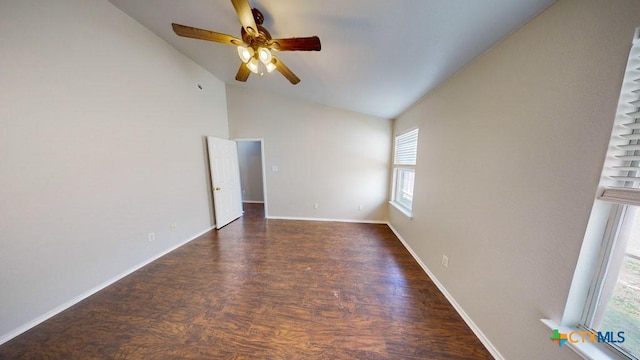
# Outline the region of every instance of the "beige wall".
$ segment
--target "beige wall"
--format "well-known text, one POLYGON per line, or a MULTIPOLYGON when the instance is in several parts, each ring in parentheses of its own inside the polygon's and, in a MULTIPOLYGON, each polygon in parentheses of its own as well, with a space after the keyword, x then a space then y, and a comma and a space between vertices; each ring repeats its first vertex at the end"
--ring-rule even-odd
POLYGON ((0 163, 0 342, 58 310, 129 270, 178 245, 212 226, 209 201, 203 135, 228 138, 225 85, 105 1, 72 0, 58 1, 0 1, 0 163), (155 231, 156 241, 149 242, 146 235, 155 231), (177 223, 177 231, 170 232, 171 223, 177 223), (203 85, 203 91, 197 90, 196 83, 203 85))
POLYGON ((231 138, 264 138, 266 165, 268 215, 272 217, 286 217, 328 219, 387 221, 388 170, 391 150, 391 122, 387 120, 301 101, 263 92, 259 92, 236 86, 227 86, 227 98, 231 138), (278 168, 277 172, 271 170, 274 165, 278 168), (318 203, 318 209, 313 208, 314 203, 318 203), (364 210, 358 210, 361 204, 364 210))
POLYGON ((540 317, 560 320, 595 194, 613 120, 625 65, 635 26, 640 26, 640 2, 633 0, 597 1, 561 0, 420 101, 395 121, 395 132, 419 125, 420 133, 413 220, 409 220, 394 209, 390 210, 391 223, 472 320, 506 359, 577 359, 577 355, 550 342, 551 331, 539 322, 540 317), (449 256, 449 268, 440 264, 443 253, 449 256))

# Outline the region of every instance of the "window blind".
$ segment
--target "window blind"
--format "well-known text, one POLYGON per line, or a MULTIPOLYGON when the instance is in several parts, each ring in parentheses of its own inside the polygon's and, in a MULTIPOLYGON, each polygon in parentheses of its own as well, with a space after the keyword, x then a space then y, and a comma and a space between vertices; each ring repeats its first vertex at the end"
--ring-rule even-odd
POLYGON ((418 133, 418 129, 415 129, 400 135, 396 136, 395 144, 394 159, 394 165, 416 165, 417 151, 418 133))
POLYGON ((605 182, 605 188, 600 198, 602 200, 625 204, 640 205, 640 27, 635 34, 628 60, 618 105, 618 109, 610 142, 609 152, 607 158, 604 171, 609 180, 605 182))

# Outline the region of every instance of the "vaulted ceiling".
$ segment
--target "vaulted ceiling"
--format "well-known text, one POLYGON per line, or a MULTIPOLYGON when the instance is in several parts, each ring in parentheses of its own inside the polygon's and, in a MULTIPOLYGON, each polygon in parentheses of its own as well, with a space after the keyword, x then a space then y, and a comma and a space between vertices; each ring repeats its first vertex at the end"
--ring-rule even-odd
POLYGON ((322 41, 321 52, 280 52, 276 55, 303 80, 298 85, 292 85, 276 71, 261 77, 252 75, 245 84, 234 80, 241 60, 233 46, 176 36, 171 27, 173 22, 224 33, 239 37, 241 25, 230 0, 108 0, 116 6, 227 84, 233 84, 281 94, 384 118, 394 118, 431 90, 552 4, 556 0, 249 0, 251 7, 256 7, 265 15, 264 25, 274 38, 318 35, 322 41))

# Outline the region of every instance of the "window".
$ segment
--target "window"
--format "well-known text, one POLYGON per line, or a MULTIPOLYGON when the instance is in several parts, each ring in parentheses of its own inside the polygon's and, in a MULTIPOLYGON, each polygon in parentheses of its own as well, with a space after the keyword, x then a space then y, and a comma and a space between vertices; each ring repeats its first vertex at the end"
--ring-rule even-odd
POLYGON ((620 204, 613 207, 612 214, 601 251, 599 271, 593 281, 582 324, 586 329, 603 334, 611 333, 618 342, 610 344, 616 350, 630 359, 637 359, 640 355, 640 207, 620 204))
POLYGON ((588 330, 602 335, 603 339, 610 334, 610 341, 605 341, 612 350, 623 358, 636 359, 640 358, 640 38, 639 29, 637 29, 626 70, 619 102, 618 113, 615 121, 604 171, 605 180, 601 181, 604 189, 600 199, 612 204, 599 255, 580 326, 588 330))
POLYGON ((417 155, 418 129, 415 129, 397 136, 396 135, 394 150, 394 161, 393 186, 391 203, 397 208, 408 216, 411 216, 415 178, 415 168, 417 155))

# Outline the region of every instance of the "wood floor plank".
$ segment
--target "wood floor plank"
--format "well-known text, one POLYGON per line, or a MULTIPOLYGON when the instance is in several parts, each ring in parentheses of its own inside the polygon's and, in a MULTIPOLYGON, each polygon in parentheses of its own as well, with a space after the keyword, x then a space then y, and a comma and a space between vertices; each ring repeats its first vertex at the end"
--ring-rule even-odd
POLYGON ((21 335, 0 346, 0 359, 491 359, 491 356, 386 225, 282 220, 265 220, 260 204, 246 204, 245 216, 221 229, 211 231, 21 335))

